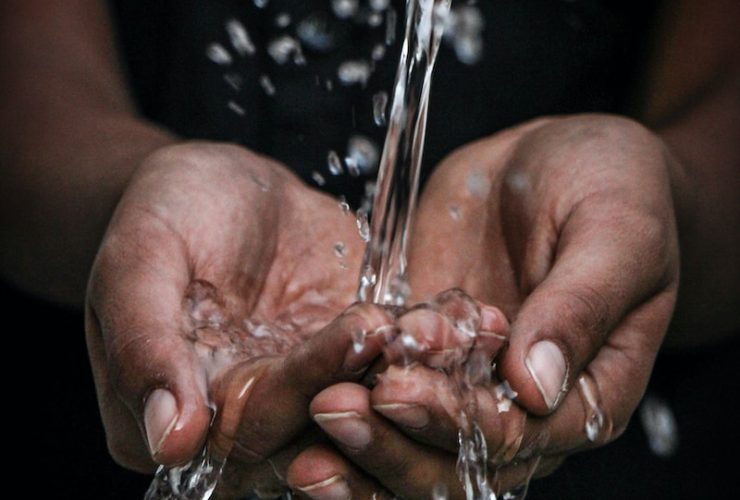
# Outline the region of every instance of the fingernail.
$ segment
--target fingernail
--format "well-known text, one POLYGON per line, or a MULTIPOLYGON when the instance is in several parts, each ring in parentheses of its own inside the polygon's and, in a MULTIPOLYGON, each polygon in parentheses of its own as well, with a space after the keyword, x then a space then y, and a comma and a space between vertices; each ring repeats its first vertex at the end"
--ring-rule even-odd
POLYGON ((149 395, 146 401, 144 415, 144 423, 149 447, 152 457, 155 457, 160 451, 166 439, 174 428, 179 416, 176 399, 170 391, 163 389, 157 389, 149 395))
POLYGON ((345 480, 340 475, 335 475, 323 481, 310 485, 296 488, 311 498, 317 500, 349 500, 351 497, 351 492, 345 480))
POLYGON ((374 409, 396 423, 412 428, 421 429, 425 427, 429 424, 430 418, 427 409, 423 406, 413 404, 399 403, 394 404, 373 405, 374 409))
POLYGON ((494 331, 499 329, 501 321, 499 316, 498 309, 486 306, 482 306, 481 309, 481 320, 480 329, 488 331, 494 331))
POLYGON ((341 443, 350 448, 360 450, 366 447, 369 443, 371 439, 371 433, 369 425, 361 419, 359 414, 353 411, 348 412, 326 413, 320 413, 313 416, 314 419, 324 431, 341 443))
POLYGON ((536 343, 530 350, 526 359, 526 365, 538 388, 547 406, 550 410, 554 409, 565 389, 564 387, 567 375, 567 366, 565 358, 562 352, 554 342, 545 340, 536 343))

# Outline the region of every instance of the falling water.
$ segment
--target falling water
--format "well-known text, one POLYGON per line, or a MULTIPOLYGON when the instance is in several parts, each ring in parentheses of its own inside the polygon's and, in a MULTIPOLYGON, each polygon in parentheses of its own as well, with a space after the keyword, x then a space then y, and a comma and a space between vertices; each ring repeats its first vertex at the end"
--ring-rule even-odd
POLYGON ((358 292, 358 298, 384 304, 403 305, 406 279, 406 251, 410 233, 410 227, 416 201, 425 134, 432 72, 443 33, 444 19, 450 8, 450 0, 408 0, 407 5, 407 20, 404 39, 395 83, 387 134, 381 158, 370 230, 371 237, 366 249, 358 292))
MULTIPOLYGON (((448 28, 456 38, 470 35, 454 49, 467 55, 464 62, 472 63, 479 54, 478 36, 482 25, 469 16, 450 15, 450 0, 407 0, 405 35, 395 82, 386 138, 379 164, 379 173, 373 203, 373 218, 368 226, 367 211, 358 212, 358 231, 367 244, 357 292, 359 300, 403 306, 410 291, 406 276, 407 266, 406 253, 416 201, 424 143, 432 73, 444 30, 448 28)), ((458 472, 468 500, 495 500, 496 496, 488 484, 486 440, 476 422, 475 384, 490 382, 490 360, 471 359, 452 367, 450 374, 456 385, 462 408, 459 438, 458 472)), ((160 467, 145 500, 171 499, 208 500, 220 478, 223 462, 215 462, 205 448, 189 465, 173 468, 160 467)), ((270 42, 267 53, 279 64, 305 64, 300 41, 305 42, 322 29, 320 24, 309 24, 310 19, 297 24, 298 39, 284 34, 270 42)), ((377 160, 366 143, 355 137, 344 163, 347 172, 370 170, 377 160)), ((338 81, 344 85, 365 85, 372 67, 367 60, 346 61, 337 71, 338 81)), ((395 39, 396 13, 385 0, 372 0, 371 7, 379 16, 384 9, 386 26, 385 41, 389 46, 395 39)), ((247 34, 232 22, 227 28, 239 55, 252 55, 254 48, 247 34)), ((357 0, 333 0, 332 5, 335 16, 341 19, 351 18, 356 14, 357 0)), ((210 44, 206 55, 216 64, 229 67, 233 58, 220 44, 210 44)), ((504 381, 496 395, 501 413, 507 411, 515 395, 504 381)), ((385 125, 386 94, 376 94, 374 101, 374 118, 377 125, 385 125)), ((327 157, 329 174, 336 176, 344 173, 342 159, 332 150, 327 157)), ((478 333, 467 324, 479 313, 472 311, 454 325, 474 337, 478 333)), ((439 484, 431 493, 434 499, 448 499, 447 487, 439 484)), ((475 304, 463 292, 446 297, 463 304, 475 304)), ((274 95, 275 89, 266 75, 260 82, 267 95, 274 95)), ((345 255, 344 242, 334 242, 334 254, 340 259, 345 255)), ((253 340, 262 342, 262 333, 259 328, 249 329, 253 340)), ((364 337, 359 335, 352 340, 356 350, 362 348, 364 337)), ((386 52, 375 47, 371 59, 380 60, 386 52)), ((234 88, 241 88, 241 82, 231 76, 226 82, 234 88)), ((322 174, 315 172, 314 181, 322 185, 326 180, 322 174)), ((228 105, 235 112, 244 111, 233 101, 228 105)), ((513 495, 504 494, 503 498, 523 498, 524 493, 513 495)), ((258 7, 264 7, 268 0, 253 0, 258 7)), ((349 212, 349 206, 344 201, 339 205, 343 212, 349 212)), ((454 221, 460 217, 454 210, 451 214, 454 221)), ((443 308, 446 304, 440 302, 433 306, 443 308)), ((403 349, 414 349, 413 344, 403 349)))

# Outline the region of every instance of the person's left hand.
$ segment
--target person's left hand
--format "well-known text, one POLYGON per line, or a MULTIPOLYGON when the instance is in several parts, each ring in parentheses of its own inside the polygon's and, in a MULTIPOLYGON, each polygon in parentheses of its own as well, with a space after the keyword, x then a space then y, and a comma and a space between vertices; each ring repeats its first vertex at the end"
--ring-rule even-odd
MULTIPOLYGON (((500 412, 490 385, 479 388, 479 418, 497 474, 494 483, 503 492, 524 482, 532 471, 538 476, 553 471, 566 455, 611 441, 621 434, 644 392, 658 350, 671 317, 677 292, 679 259, 673 196, 679 173, 661 141, 643 127, 622 118, 592 115, 534 121, 455 151, 435 172, 421 199, 409 260, 412 291, 417 302, 447 288, 460 287, 483 304, 496 304, 511 321, 506 349, 497 358, 497 377, 510 383, 519 406, 500 412)), ((293 486, 322 498, 344 480, 359 498, 381 491, 414 498, 426 496, 437 483, 445 483, 453 499, 463 495, 455 474, 458 414, 450 405, 452 386, 440 380, 441 373, 422 364, 406 370, 389 369, 371 392, 355 384, 341 384, 326 389, 314 399, 310 411, 343 455, 324 447, 308 449, 291 464, 288 479, 293 486)), ((448 338, 446 322, 419 315, 406 321, 405 330, 430 345, 448 338)), ((487 320, 501 329, 507 320, 491 309, 487 320)))

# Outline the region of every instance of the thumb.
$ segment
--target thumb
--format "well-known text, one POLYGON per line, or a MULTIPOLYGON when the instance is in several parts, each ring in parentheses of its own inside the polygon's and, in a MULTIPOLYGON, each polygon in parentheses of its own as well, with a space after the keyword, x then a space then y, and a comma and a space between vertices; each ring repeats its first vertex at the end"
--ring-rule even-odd
MULTIPOLYGON (((530 411, 542 415, 555 410, 580 373, 598 353, 611 333, 629 312, 671 283, 667 254, 668 242, 656 221, 634 214, 607 215, 600 217, 598 209, 592 209, 585 215, 585 210, 573 213, 561 234, 554 263, 547 275, 526 298, 511 327, 510 343, 499 364, 499 375, 508 381, 519 394, 517 401, 530 411)), ((651 332, 654 338, 644 346, 657 350, 664 332, 651 332)), ((634 346, 614 346, 621 351, 634 346)))
POLYGON ((212 414, 207 405, 205 373, 198 362, 192 343, 186 339, 183 303, 189 276, 186 260, 174 239, 139 233, 136 238, 146 242, 139 245, 124 244, 110 236, 97 257, 88 291, 87 320, 87 336, 93 372, 110 451, 115 459, 125 466, 139 470, 151 468, 152 459, 159 464, 174 465, 186 462, 194 456, 203 444, 212 414))
POLYGON ((354 304, 304 343, 297 346, 282 358, 261 358, 238 365, 224 376, 214 391, 214 399, 219 409, 209 443, 213 451, 220 456, 229 456, 247 463, 261 462, 293 439, 311 423, 308 407, 313 397, 327 387, 342 381, 359 380, 374 360, 380 356, 384 346, 392 334, 393 320, 386 310, 374 304, 354 304))

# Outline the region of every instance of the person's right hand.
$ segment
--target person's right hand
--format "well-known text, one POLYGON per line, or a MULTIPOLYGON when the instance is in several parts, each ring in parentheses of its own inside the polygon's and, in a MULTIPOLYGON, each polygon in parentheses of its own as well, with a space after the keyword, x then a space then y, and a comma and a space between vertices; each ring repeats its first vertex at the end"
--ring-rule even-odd
POLYGON ((175 465, 189 461, 205 443, 214 405, 217 411, 208 442, 213 454, 230 455, 226 496, 250 489, 274 487, 283 452, 288 463, 295 439, 309 423, 308 404, 317 392, 338 381, 359 379, 365 366, 381 351, 382 335, 369 337, 361 353, 353 350, 353 335, 362 330, 369 333, 391 321, 378 306, 356 305, 329 323, 354 301, 355 283, 363 247, 352 215, 342 211, 335 200, 306 187, 282 166, 235 146, 195 143, 164 148, 149 157, 137 171, 112 218, 93 267, 87 293, 86 328, 89 351, 109 448, 116 461, 129 468, 150 473, 156 464, 175 465), (272 325, 276 338, 261 339, 256 325, 272 325))

